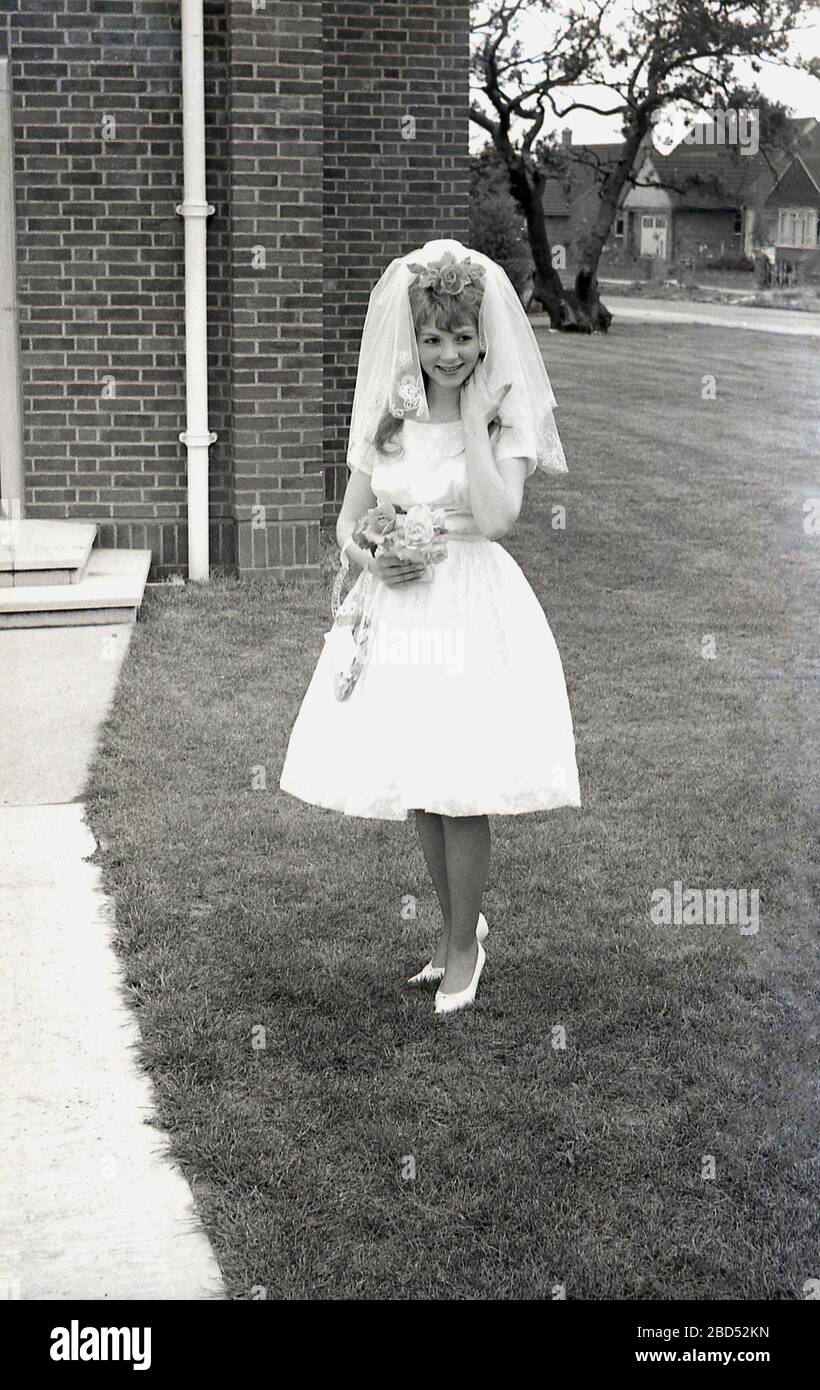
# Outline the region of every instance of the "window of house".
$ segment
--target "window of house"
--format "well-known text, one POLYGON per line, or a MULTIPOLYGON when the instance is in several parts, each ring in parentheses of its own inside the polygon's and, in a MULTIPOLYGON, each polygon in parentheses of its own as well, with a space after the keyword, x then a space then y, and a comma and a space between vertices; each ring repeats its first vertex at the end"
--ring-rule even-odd
POLYGON ((617 238, 623 236, 624 232, 624 216, 618 216, 615 220, 615 227, 614 234, 617 238))
POLYGON ((777 231, 777 244, 792 247, 810 247, 818 244, 818 215, 815 209, 797 208, 780 208, 779 213, 779 221, 777 231))
POLYGON ((734 214, 734 224, 733 228, 734 234, 739 235, 742 231, 742 213, 739 211, 734 214))

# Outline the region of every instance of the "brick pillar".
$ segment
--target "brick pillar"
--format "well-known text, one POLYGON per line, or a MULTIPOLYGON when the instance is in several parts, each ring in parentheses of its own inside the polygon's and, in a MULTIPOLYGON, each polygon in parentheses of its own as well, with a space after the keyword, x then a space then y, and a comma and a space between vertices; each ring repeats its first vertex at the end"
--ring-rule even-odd
POLYGON ((336 516, 348 475, 345 460, 359 343, 369 292, 391 260, 432 239, 451 237, 468 242, 469 4, 466 0, 429 4, 406 0, 337 0, 324 6, 324 143, 325 521, 336 516))
POLYGON ((315 0, 267 0, 266 7, 254 10, 249 3, 228 5, 229 183, 231 226, 231 292, 230 337, 234 490, 237 568, 241 572, 264 570, 290 576, 317 573, 323 489, 322 446, 322 5, 315 0))

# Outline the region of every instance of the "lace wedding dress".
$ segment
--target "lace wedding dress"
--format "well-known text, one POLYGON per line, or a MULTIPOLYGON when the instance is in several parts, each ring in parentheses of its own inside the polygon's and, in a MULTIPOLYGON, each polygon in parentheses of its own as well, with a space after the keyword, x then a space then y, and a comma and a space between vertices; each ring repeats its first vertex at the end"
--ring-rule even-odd
POLYGON ((366 466, 375 495, 404 508, 421 502, 446 512, 448 555, 434 567, 432 580, 389 586, 374 577, 372 641, 368 661, 348 698, 335 699, 333 662, 327 644, 320 655, 292 730, 280 781, 282 790, 312 804, 359 817, 405 821, 412 807, 448 815, 514 814, 581 805, 572 722, 560 655, 541 605, 517 563, 503 546, 482 536, 471 514, 461 421, 438 423, 405 420, 399 437, 404 451, 396 457, 371 456, 366 466))

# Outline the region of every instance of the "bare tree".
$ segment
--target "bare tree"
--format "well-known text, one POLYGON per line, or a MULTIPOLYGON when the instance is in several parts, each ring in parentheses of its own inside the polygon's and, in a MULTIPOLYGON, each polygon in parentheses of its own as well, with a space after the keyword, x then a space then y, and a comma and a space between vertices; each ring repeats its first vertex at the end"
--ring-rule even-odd
POLYGON ((601 46, 600 15, 611 0, 595 6, 599 22, 567 10, 540 55, 526 58, 516 31, 526 0, 497 0, 489 6, 473 4, 472 29, 474 40, 471 75, 485 102, 472 101, 471 119, 487 132, 507 171, 510 190, 525 219, 534 265, 534 293, 549 313, 553 327, 573 326, 577 317, 568 300, 559 274, 554 265, 543 212, 543 193, 549 171, 537 151, 547 115, 547 97, 554 89, 576 86, 595 63, 601 46))
MULTIPOLYGON (((624 187, 635 184, 651 127, 665 108, 675 104, 706 112, 726 104, 738 90, 735 78, 737 60, 751 58, 753 72, 759 73, 762 61, 786 61, 788 42, 808 4, 802 0, 633 0, 625 28, 616 28, 614 0, 582 0, 580 7, 543 0, 492 0, 473 5, 473 75, 476 97, 471 106, 471 119, 488 134, 507 170, 510 189, 525 216, 535 269, 534 293, 548 311, 554 327, 584 331, 605 330, 611 317, 600 301, 596 276, 601 252, 609 236, 624 187), (599 169, 597 214, 581 245, 574 290, 565 290, 553 265, 543 212, 543 187, 556 155, 543 136, 547 107, 560 120, 578 109, 620 118, 623 142, 615 160, 599 169), (525 52, 519 35, 524 17, 541 20, 546 38, 541 50, 525 52)), ((769 105, 754 87, 745 94, 759 110, 769 105)), ((793 65, 814 72, 813 63, 796 60, 793 65)))

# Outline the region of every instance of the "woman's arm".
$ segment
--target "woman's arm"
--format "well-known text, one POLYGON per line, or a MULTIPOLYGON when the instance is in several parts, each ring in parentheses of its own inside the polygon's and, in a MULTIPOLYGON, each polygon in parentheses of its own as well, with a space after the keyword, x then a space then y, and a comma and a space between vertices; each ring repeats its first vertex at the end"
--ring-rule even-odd
POLYGON ((527 472, 527 460, 519 456, 495 460, 486 424, 469 429, 465 423, 464 434, 471 508, 479 529, 490 539, 495 539, 508 533, 516 523, 522 507, 524 484, 527 472))
POLYGON ((473 373, 461 390, 461 408, 471 508, 479 529, 491 540, 511 531, 520 513, 527 468, 527 459, 517 457, 496 461, 488 431, 489 422, 493 419, 509 387, 503 388, 494 395, 490 394, 483 377, 473 373))
MULTIPOLYGON (((341 547, 352 534, 356 524, 368 509, 376 505, 376 497, 372 490, 369 474, 356 469, 351 473, 336 526, 337 541, 341 547)), ((373 557, 370 551, 352 544, 347 549, 347 554, 361 569, 369 568, 373 557)))

